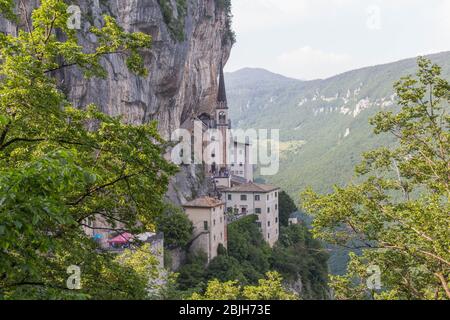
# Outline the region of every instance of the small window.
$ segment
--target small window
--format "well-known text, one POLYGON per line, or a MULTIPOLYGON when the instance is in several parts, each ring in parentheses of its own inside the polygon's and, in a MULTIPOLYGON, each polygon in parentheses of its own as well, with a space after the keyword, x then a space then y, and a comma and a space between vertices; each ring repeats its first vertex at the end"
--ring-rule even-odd
POLYGON ((231 201, 232 199, 232 195, 230 194, 228 194, 228 200, 231 201))
POLYGON ((240 163, 239 166, 242 167, 243 167, 243 163, 240 163))
POLYGON ((277 199, 278 196, 278 192, 275 192, 275 196, 277 199))
POLYGON ((275 206, 275 210, 278 210, 278 205, 276 204, 275 206))
POLYGON ((270 195, 268 194, 267 196, 267 200, 269 200, 270 199, 270 195))
POLYGON ((207 231, 208 231, 208 221, 204 221, 204 230, 207 231))
POLYGON ((271 223, 272 222, 268 221, 268 227, 272 226, 271 225, 271 223))
POLYGON ((240 201, 247 201, 247 195, 241 195, 240 199, 242 200, 240 201))
POLYGON ((261 196, 259 195, 255 195, 255 201, 260 201, 261 200, 261 196))
POLYGON ((255 208, 255 213, 257 214, 261 214, 262 212, 261 208, 255 208))
POLYGON ((214 218, 213 222, 213 226, 217 225, 216 224, 216 220, 214 218))
POLYGON ((267 213, 270 213, 271 211, 269 206, 267 209, 267 213))
POLYGON ((270 239, 270 233, 268 233, 268 239, 270 239))
POLYGON ((277 225, 278 221, 278 217, 275 218, 275 222, 277 225))

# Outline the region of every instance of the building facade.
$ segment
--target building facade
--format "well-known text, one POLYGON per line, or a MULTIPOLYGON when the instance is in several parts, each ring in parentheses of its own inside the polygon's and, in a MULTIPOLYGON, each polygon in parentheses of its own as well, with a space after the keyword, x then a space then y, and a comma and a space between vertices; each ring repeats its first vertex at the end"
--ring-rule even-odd
POLYGON ((202 251, 206 253, 208 258, 208 263, 218 255, 218 249, 221 244, 227 249, 227 232, 225 216, 225 203, 222 201, 215 198, 207 197, 202 197, 194 200, 183 205, 186 214, 192 222, 194 227, 193 238, 191 246, 191 251, 202 251))
POLYGON ((245 216, 255 214, 258 218, 258 223, 264 238, 271 247, 278 241, 279 235, 279 188, 270 185, 251 183, 247 183, 223 190, 224 200, 226 201, 227 213, 236 214, 240 216, 245 216))
MULTIPOLYGON (((218 188, 228 188, 232 186, 234 180, 240 181, 240 183, 253 181, 253 166, 251 163, 251 145, 250 141, 243 142, 237 141, 236 137, 232 137, 231 131, 232 127, 232 123, 229 117, 229 111, 228 107, 223 69, 221 67, 219 79, 219 88, 215 107, 212 113, 203 113, 188 120, 182 124, 181 128, 191 131, 192 137, 191 146, 193 150, 190 156, 194 163, 202 162, 204 166, 206 175, 211 178, 218 188), (200 134, 202 141, 197 141, 200 134)), ((187 151, 182 153, 187 155, 187 151)))
POLYGON ((214 188, 211 193, 216 198, 206 197, 198 198, 184 205, 185 212, 193 223, 195 228, 191 247, 191 251, 201 250, 207 253, 209 262, 217 255, 217 250, 220 244, 227 248, 227 224, 236 220, 230 220, 230 215, 233 219, 254 214, 258 216, 258 223, 264 239, 272 247, 279 239, 279 207, 278 200, 279 188, 267 185, 254 183, 252 159, 251 140, 241 141, 231 135, 232 124, 229 118, 224 75, 221 67, 219 81, 219 90, 215 109, 212 114, 204 113, 184 124, 183 128, 192 130, 194 138, 191 144, 194 148, 192 159, 202 159, 206 175, 213 182, 214 188), (199 135, 195 132, 201 132, 202 141, 197 141, 199 135))

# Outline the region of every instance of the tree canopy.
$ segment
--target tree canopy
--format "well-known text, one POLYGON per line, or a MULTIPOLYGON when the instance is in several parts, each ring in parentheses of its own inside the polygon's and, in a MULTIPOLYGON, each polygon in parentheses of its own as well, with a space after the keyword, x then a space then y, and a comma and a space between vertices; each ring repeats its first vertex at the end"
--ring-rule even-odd
POLYGON ((449 281, 450 277, 450 209, 449 205, 450 189, 450 117, 448 113, 450 98, 450 84, 441 76, 441 68, 425 58, 418 58, 418 75, 405 77, 396 83, 395 88, 401 110, 396 113, 390 110, 382 111, 371 120, 377 134, 391 134, 398 140, 395 148, 381 148, 364 154, 362 163, 356 168, 362 182, 334 188, 333 194, 317 195, 313 190, 307 190, 303 195, 302 202, 306 211, 314 215, 314 235, 331 243, 353 248, 363 249, 363 255, 352 254, 347 276, 332 278, 331 284, 337 298, 350 299, 374 297, 378 299, 450 299, 449 281), (371 279, 374 265, 381 271, 382 290, 375 292, 367 289, 366 281, 371 279))
POLYGON ((284 226, 288 226, 289 224, 289 219, 293 213, 297 212, 298 208, 294 201, 285 191, 281 191, 279 194, 279 220, 281 225, 284 226))
POLYGON ((237 281, 228 281, 223 283, 216 279, 209 282, 206 290, 204 294, 194 293, 191 298, 193 300, 299 300, 297 295, 286 290, 282 284, 282 277, 276 272, 268 272, 265 278, 259 280, 258 285, 241 287, 237 281))
MULTIPOLYGON (((91 222, 100 217, 114 229, 136 233, 154 229, 155 219, 164 208, 163 197, 170 177, 176 169, 163 158, 166 145, 159 135, 155 123, 134 125, 124 123, 121 118, 104 115, 94 105, 74 107, 60 89, 61 85, 54 76, 60 69, 79 68, 86 77, 104 77, 106 72, 102 65, 102 56, 117 54, 125 59, 130 70, 140 76, 147 75, 139 50, 151 48, 151 36, 139 32, 131 33, 124 32, 112 17, 104 16, 102 28, 91 27, 90 32, 97 38, 97 46, 91 53, 79 44, 76 31, 66 26, 69 16, 65 2, 61 0, 42 0, 31 16, 21 15, 23 28, 15 35, 0 34, 0 298, 59 298, 63 297, 84 298, 142 298, 147 296, 145 283, 130 267, 117 263, 111 255, 98 251, 92 240, 87 237, 85 231, 91 228, 91 222), (79 265, 82 272, 82 290, 75 292, 66 290, 65 283, 68 276, 66 270, 69 265, 79 265)), ((0 13, 8 19, 19 20, 12 11, 14 1, 4 0, 0 2, 0 13)))

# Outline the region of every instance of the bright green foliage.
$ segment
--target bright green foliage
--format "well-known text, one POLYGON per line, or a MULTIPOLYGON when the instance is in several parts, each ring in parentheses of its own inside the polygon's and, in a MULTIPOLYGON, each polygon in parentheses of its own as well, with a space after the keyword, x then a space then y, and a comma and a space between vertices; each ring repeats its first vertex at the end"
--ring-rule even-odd
POLYGON ((295 300, 299 298, 296 295, 286 291, 282 284, 282 277, 276 272, 268 272, 266 275, 266 279, 260 279, 258 282, 258 286, 250 286, 244 287, 243 292, 243 297, 248 300, 295 300))
POLYGON ((147 290, 152 298, 158 298, 164 289, 163 281, 165 277, 164 273, 159 268, 159 262, 152 251, 152 248, 150 244, 146 243, 141 246, 136 246, 135 248, 126 250, 114 259, 122 266, 129 267, 141 278, 144 283, 147 283, 147 290))
POLYGON ((206 291, 203 295, 196 293, 192 294, 191 300, 216 300, 220 301, 231 300, 237 300, 241 293, 241 289, 238 285, 238 281, 229 281, 222 283, 217 279, 209 282, 206 291))
POLYGON ((367 268, 374 265, 380 267, 382 274, 383 292, 374 295, 377 299, 450 299, 449 281, 450 277, 450 209, 449 205, 450 189, 450 118, 448 114, 450 98, 450 84, 440 77, 441 71, 439 66, 431 64, 429 60, 420 57, 417 77, 410 76, 402 78, 395 86, 402 110, 398 113, 383 111, 373 118, 371 122, 375 127, 375 133, 390 133, 397 138, 397 146, 391 149, 383 148, 366 153, 363 162, 357 169, 363 182, 343 188, 336 187, 333 194, 319 195, 310 190, 303 194, 304 208, 315 216, 314 235, 331 243, 365 249, 360 257, 353 255, 347 276, 333 278, 332 285, 338 298, 355 298, 355 291, 361 299, 369 294, 360 288, 369 276, 367 268), (353 285, 359 286, 353 291, 353 285))
POLYGON ((145 278, 149 281, 152 279, 156 279, 159 275, 158 268, 158 261, 154 255, 151 251, 151 244, 145 244, 142 246, 137 248, 131 249, 127 249, 116 258, 116 261, 122 265, 129 267, 135 270, 137 274, 145 278))
POLYGON ((192 237, 193 229, 193 225, 191 221, 183 211, 179 208, 168 204, 164 210, 163 214, 158 218, 156 223, 158 231, 164 233, 164 242, 166 247, 169 248, 183 247, 187 244, 192 237))
MULTIPOLYGON (((101 65, 101 57, 108 54, 119 54, 125 56, 130 69, 140 76, 147 73, 138 54, 139 48, 150 48, 151 37, 141 33, 126 34, 111 17, 104 17, 104 28, 91 30, 98 38, 98 47, 90 53, 78 44, 76 31, 67 28, 67 5, 61 0, 43 0, 17 36, 0 34, 0 235, 0 298, 96 298, 101 299, 146 298, 146 284, 134 269, 119 264, 108 254, 96 252, 94 243, 84 234, 83 227, 89 230, 92 219, 100 217, 113 227, 117 226, 136 234, 153 227, 155 220, 164 207, 163 199, 170 175, 176 170, 161 156, 165 151, 165 143, 160 137, 155 123, 138 126, 124 124, 120 118, 110 117, 98 111, 95 106, 87 106, 82 110, 73 108, 59 89, 60 83, 51 76, 55 71, 70 67, 79 68, 88 76, 104 76, 105 72, 101 65), (72 264, 81 266, 83 290, 75 292, 65 290, 66 268, 72 264)), ((8 3, 3 1, 1 9, 8 3)))
POLYGON ((192 295, 191 300, 297 300, 298 296, 285 290, 282 284, 282 277, 276 272, 268 272, 265 279, 261 279, 258 281, 258 285, 240 287, 237 281, 230 281, 222 283, 217 280, 213 280, 208 283, 208 287, 203 295, 196 293, 192 295))

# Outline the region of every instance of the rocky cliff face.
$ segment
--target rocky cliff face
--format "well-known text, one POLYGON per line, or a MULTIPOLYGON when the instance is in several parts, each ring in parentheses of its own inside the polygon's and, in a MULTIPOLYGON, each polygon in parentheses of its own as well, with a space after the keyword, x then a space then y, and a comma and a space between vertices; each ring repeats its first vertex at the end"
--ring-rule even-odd
MULTIPOLYGON (((227 15, 221 0, 80 0, 71 2, 81 7, 82 21, 80 33, 81 42, 86 49, 95 46, 96 39, 87 32, 92 25, 100 24, 102 14, 108 14, 114 17, 126 31, 140 31, 153 35, 153 48, 143 53, 150 76, 141 79, 128 71, 123 59, 116 55, 104 58, 104 65, 108 72, 108 77, 104 80, 96 79, 86 80, 77 69, 67 69, 58 76, 62 78, 64 87, 70 100, 77 106, 82 107, 93 102, 104 112, 111 115, 122 115, 127 122, 138 124, 154 120, 158 121, 161 134, 166 138, 187 119, 203 112, 211 112, 215 105, 217 94, 219 65, 221 61, 226 62, 229 56, 232 44, 227 37, 227 15)), ((171 194, 169 198, 182 200, 194 196, 188 186, 199 179, 189 174, 190 170, 183 170, 182 176, 176 178, 179 187, 170 190, 184 189, 181 195, 171 194)), ((17 32, 17 27, 0 19, 0 31, 12 33, 17 32)), ((39 0, 24 1, 29 13, 39 0)), ((206 187, 199 186, 196 192, 205 193, 206 187)))

